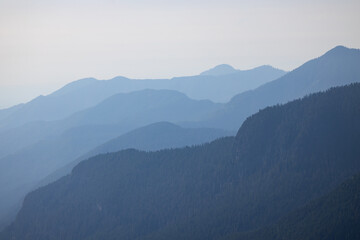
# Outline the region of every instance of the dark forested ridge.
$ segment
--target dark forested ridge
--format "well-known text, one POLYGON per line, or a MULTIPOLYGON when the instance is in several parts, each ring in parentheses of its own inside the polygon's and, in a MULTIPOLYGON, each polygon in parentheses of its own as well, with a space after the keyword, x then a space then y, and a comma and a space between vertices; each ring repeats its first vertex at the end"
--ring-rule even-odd
POLYGON ((357 174, 346 181, 329 194, 313 201, 291 213, 287 216, 281 219, 278 223, 254 232, 242 233, 223 238, 223 240, 266 240, 289 239, 296 240, 313 239, 319 240, 342 239, 347 240, 360 239, 360 175, 357 174))
POLYGON ((239 130, 236 138, 228 137, 201 146, 147 153, 135 150, 127 150, 109 154, 99 155, 79 164, 71 174, 54 183, 30 193, 26 198, 23 206, 14 223, 1 233, 1 239, 190 239, 218 239, 236 233, 251 231, 265 226, 278 220, 307 203, 328 193, 342 182, 360 171, 360 124, 360 84, 353 84, 348 86, 336 88, 279 106, 269 107, 248 118, 239 130))

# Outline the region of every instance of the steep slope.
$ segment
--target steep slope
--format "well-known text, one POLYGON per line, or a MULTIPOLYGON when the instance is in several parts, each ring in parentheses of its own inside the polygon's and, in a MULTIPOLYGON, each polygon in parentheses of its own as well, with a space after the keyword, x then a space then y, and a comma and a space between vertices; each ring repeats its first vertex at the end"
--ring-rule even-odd
POLYGON ((45 96, 40 96, 16 109, 15 108, 0 110, 0 131, 14 127, 21 126, 22 124, 34 121, 50 121, 59 120, 67 117, 74 113, 96 105, 107 98, 117 93, 127 93, 147 89, 168 89, 182 92, 195 99, 209 99, 215 101, 227 101, 236 94, 251 89, 255 88, 265 83, 273 80, 285 74, 284 71, 269 67, 264 69, 260 67, 252 70, 242 71, 238 71, 228 76, 197 76, 169 79, 150 79, 140 80, 130 79, 123 77, 117 77, 113 79, 100 81, 93 78, 82 79, 69 84, 49 95, 45 96))
POLYGON ((274 222, 292 211, 316 198, 328 193, 346 179, 360 171, 360 150, 358 146, 360 139, 360 83, 349 86, 332 89, 324 93, 319 93, 284 105, 267 108, 247 119, 240 129, 235 139, 231 138, 221 139, 203 146, 147 153, 131 150, 97 156, 81 163, 73 170, 72 174, 57 181, 28 195, 16 221, 2 233, 2 239, 167 239, 216 239, 232 233, 253 230, 274 222))
POLYGON ((358 174, 343 183, 333 191, 325 196, 311 202, 305 206, 298 209, 282 219, 276 224, 254 232, 246 233, 232 236, 223 239, 265 240, 288 239, 296 240, 311 239, 323 240, 328 239, 341 239, 348 240, 360 238, 360 217, 359 213, 360 205, 360 175, 358 174))
MULTIPOLYGON (((348 49, 339 45, 322 56, 307 62, 298 68, 288 73, 282 77, 274 81, 270 82, 255 89, 240 94, 232 98, 230 102, 226 104, 224 108, 213 114, 207 121, 196 124, 201 126, 216 127, 225 126, 229 129, 237 129, 246 118, 264 107, 276 104, 285 103, 308 94, 324 90, 329 88, 348 84, 356 82, 360 82, 360 49, 348 49)), ((194 126, 193 122, 191 125, 194 126)))

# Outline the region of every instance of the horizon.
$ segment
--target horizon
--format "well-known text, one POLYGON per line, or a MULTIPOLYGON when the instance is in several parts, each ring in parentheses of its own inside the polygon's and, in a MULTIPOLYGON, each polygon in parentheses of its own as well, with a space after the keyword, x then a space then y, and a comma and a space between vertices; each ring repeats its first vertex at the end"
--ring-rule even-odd
MULTIPOLYGON (((208 68, 196 74, 191 75, 187 74, 180 76, 174 76, 167 78, 145 78, 147 77, 141 78, 132 78, 127 76, 119 75, 114 76, 106 79, 101 79, 94 77, 90 76, 77 79, 70 81, 66 83, 61 83, 57 86, 53 85, 50 89, 43 85, 35 85, 35 88, 39 89, 40 94, 33 96, 22 102, 20 102, 2 107, 0 104, 0 110, 2 110, 17 106, 18 105, 25 104, 39 97, 49 95, 61 89, 67 85, 74 82, 81 80, 88 79, 94 79, 98 81, 105 81, 114 79, 119 77, 123 77, 132 80, 154 80, 159 79, 170 80, 174 78, 181 77, 197 76, 202 74, 203 72, 211 70, 219 66, 223 65, 227 65, 231 67, 235 70, 246 71, 255 69, 260 67, 267 66, 271 67, 275 69, 280 70, 285 72, 285 74, 290 72, 301 66, 303 64, 312 59, 319 57, 323 55, 329 51, 338 47, 344 47, 348 49, 353 49, 360 50, 360 48, 351 48, 347 46, 341 45, 337 45, 318 56, 314 56, 314 57, 305 61, 301 64, 293 69, 289 70, 285 70, 280 68, 275 67, 269 64, 265 64, 245 69, 235 67, 231 64, 225 63, 218 64, 214 66, 208 68)), ((17 87, 13 87, 17 91, 22 90, 26 91, 26 88, 20 89, 17 87)))
POLYGON ((268 65, 285 71, 289 71, 339 45, 360 49, 360 30, 352 23, 360 21, 360 2, 348 0, 342 2, 321 0, 315 1, 297 1, 290 3, 280 0, 252 2, 248 1, 174 1, 170 2, 158 0, 147 2, 141 0, 116 3, 112 1, 55 1, 51 3, 41 0, 34 2, 23 0, 15 2, 7 0, 0 3, 1 15, 0 27, 1 31, 0 46, 2 53, 0 75, 0 110, 20 103, 27 102, 39 95, 46 95, 73 81, 84 78, 109 79, 119 76, 135 79, 153 79, 195 75, 220 64, 228 64, 239 70, 251 69, 263 65, 268 65))
MULTIPOLYGON (((291 72, 301 66, 305 63, 311 60, 321 56, 334 49, 340 47, 346 48, 347 49, 360 50, 360 48, 352 48, 342 45, 337 45, 318 56, 314 56, 314 57, 305 61, 301 64, 293 69, 287 71, 287 70, 282 69, 272 66, 274 65, 267 64, 261 65, 246 69, 240 69, 230 64, 226 63, 218 64, 214 66, 208 68, 196 74, 190 75, 190 74, 179 76, 174 76, 167 78, 133 78, 125 76, 119 75, 111 77, 107 79, 99 79, 91 76, 87 77, 79 78, 56 87, 53 87, 51 90, 47 89, 42 92, 45 94, 40 94, 30 98, 28 100, 21 102, 16 103, 9 106, 1 107, 1 104, 0 106, 0 110, 4 110, 18 105, 25 104, 39 97, 50 95, 53 93, 74 82, 87 79, 93 79, 97 81, 104 81, 111 80, 117 78, 126 78, 130 80, 160 80, 158 79, 166 80, 170 80, 174 78, 180 77, 184 77, 199 76, 204 72, 211 70, 219 66, 225 65, 229 66, 235 70, 240 71, 247 71, 252 70, 265 66, 271 67, 271 68, 283 71, 284 71, 286 75, 287 73, 291 72)), ((40 88, 44 86, 38 86, 37 88, 42 89, 40 88)), ((20 90, 16 87, 15 86, 16 90, 20 90)), ((22 89, 25 90, 27 89, 22 89)))
MULTIPOLYGON (((45 89, 44 94, 35 95, 37 96, 31 98, 27 101, 17 103, 13 105, 2 107, 0 105, 0 110, 4 110, 18 105, 25 104, 39 97, 50 95, 55 92, 72 83, 75 82, 88 79, 93 79, 97 81, 106 81, 111 80, 117 78, 127 78, 127 79, 136 81, 137 80, 169 80, 180 77, 185 77, 200 76, 203 72, 211 70, 218 66, 227 65, 238 71, 247 71, 266 66, 268 66, 274 69, 280 70, 285 72, 286 73, 290 72, 291 71, 286 71, 282 69, 280 69, 268 64, 264 65, 256 66, 252 68, 246 69, 239 69, 235 67, 234 67, 230 64, 219 64, 217 65, 209 68, 197 74, 191 75, 175 76, 168 78, 133 78, 125 76, 118 75, 107 79, 99 79, 91 76, 73 80, 51 90, 46 90, 45 89)), ((41 89, 42 85, 38 87, 41 89)), ((138 91, 142 91, 140 90, 135 90, 138 91)), ((175 91, 177 90, 173 90, 171 91, 175 91)))

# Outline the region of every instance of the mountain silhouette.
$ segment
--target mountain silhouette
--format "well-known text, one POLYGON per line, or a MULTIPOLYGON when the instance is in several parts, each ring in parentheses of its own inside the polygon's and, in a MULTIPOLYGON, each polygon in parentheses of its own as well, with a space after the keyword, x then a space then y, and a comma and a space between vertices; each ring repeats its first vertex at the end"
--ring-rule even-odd
POLYGON ((145 79, 141 80, 122 77, 118 77, 108 80, 97 80, 93 78, 87 78, 72 82, 51 94, 44 96, 40 96, 29 102, 8 109, 0 110, 0 132, 5 129, 13 128, 32 121, 48 121, 59 120, 68 117, 74 113, 94 106, 111 96, 118 93, 127 93, 147 89, 164 89, 178 91, 182 92, 194 99, 208 99, 217 102, 225 102, 235 95, 241 92, 258 87, 262 84, 275 79, 285 74, 285 72, 271 67, 265 69, 260 67, 250 70, 242 71, 238 71, 233 74, 224 76, 201 76, 181 77, 169 79, 145 79))
MULTIPOLYGON (((82 162, 74 168, 71 174, 51 184, 32 192, 27 196, 15 222, 1 234, 1 239, 147 239, 216 239, 236 233, 252 231, 272 224, 308 203, 329 194, 344 181, 360 171, 358 142, 360 141, 360 112, 358 107, 360 103, 360 83, 342 87, 334 88, 322 93, 317 93, 286 104, 269 107, 248 118, 239 130, 235 138, 231 137, 219 139, 211 143, 199 146, 153 152, 146 152, 130 149, 114 153, 99 155, 82 162)), ((331 210, 346 208, 343 201, 332 202, 331 210)), ((350 192, 350 199, 354 199, 356 192, 350 192)))
MULTIPOLYGON (((10 212, 15 213, 21 204, 21 200, 27 192, 33 189, 45 177, 68 164, 99 145, 104 143, 129 131, 143 126, 161 121, 179 121, 198 120, 222 105, 206 100, 193 100, 178 92, 167 90, 143 90, 130 93, 113 95, 96 106, 79 112, 63 120, 52 122, 44 122, 30 124, 18 130, 18 132, 11 131, 8 136, 2 136, 5 142, 13 137, 15 143, 8 142, 9 145, 13 144, 17 146, 19 150, 0 158, 0 195, 7 197, 0 199, 0 221, 3 216, 9 216, 10 212), (34 139, 21 138, 21 134, 34 139)), ((202 143, 207 140, 213 140, 213 137, 226 135, 226 131, 205 129, 201 130, 186 130, 181 128, 176 137, 184 137, 182 144, 202 143)), ((158 148, 162 141, 168 141, 171 146, 176 147, 176 142, 164 139, 158 139, 158 148)), ((151 142, 156 143, 155 138, 151 142)), ((152 138, 147 135, 147 139, 152 138)))
POLYGON ((215 67, 201 73, 200 75, 205 75, 216 76, 229 74, 236 73, 238 70, 235 69, 231 66, 227 64, 216 65, 215 67))
MULTIPOLYGON (((325 90, 332 86, 337 86, 359 81, 360 72, 359 67, 360 59, 358 50, 341 47, 336 47, 324 55, 308 62, 293 71, 274 81, 268 83, 256 89, 237 95, 228 103, 214 103, 208 100, 194 100, 181 93, 171 90, 156 90, 148 89, 127 93, 117 93, 118 89, 127 86, 129 91, 149 84, 155 87, 163 86, 163 81, 179 86, 186 87, 193 86, 187 82, 201 83, 203 89, 214 82, 218 82, 219 78, 212 76, 201 76, 177 78, 169 80, 157 80, 153 82, 142 80, 132 80, 120 77, 107 81, 99 81, 95 79, 84 79, 70 84, 48 96, 41 97, 19 107, 15 110, 9 109, 4 112, 0 111, 0 116, 4 116, 0 124, 11 123, 13 127, 0 129, 0 157, 1 169, 0 194, 5 197, 0 200, 0 217, 7 215, 9 210, 20 206, 22 197, 48 175, 62 168, 101 144, 134 129, 150 124, 162 121, 167 121, 186 127, 226 129, 230 131, 236 131, 247 117, 270 105, 283 103, 319 90, 325 90), (56 112, 58 108, 59 113, 55 118, 62 116, 70 115, 59 120, 51 121, 35 121, 33 113, 39 111, 46 115, 41 119, 52 119, 51 112, 56 112), (76 103, 72 104, 74 98, 80 97, 76 103), (85 105, 89 107, 83 109, 85 105)), ((236 72, 236 76, 252 76, 256 73, 261 75, 273 70, 268 65, 253 70, 236 72)), ((233 85, 241 82, 232 74, 220 75, 222 80, 231 81, 233 85)), ((218 88, 214 85, 208 92, 218 88)), ((224 84, 224 89, 229 85, 224 84)), ((236 90, 236 86, 231 89, 236 90)), ((199 90, 194 89, 200 94, 199 90)))

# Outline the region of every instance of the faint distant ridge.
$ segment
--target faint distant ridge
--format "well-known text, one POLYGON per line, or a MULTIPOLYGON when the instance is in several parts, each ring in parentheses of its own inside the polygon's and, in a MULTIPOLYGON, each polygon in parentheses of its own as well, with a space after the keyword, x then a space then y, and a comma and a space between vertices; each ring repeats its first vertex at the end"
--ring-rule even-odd
POLYGON ((85 78, 74 81, 67 84, 63 87, 57 90, 50 95, 57 96, 65 95, 74 91, 80 90, 85 87, 88 87, 97 83, 99 81, 96 79, 91 77, 89 78, 85 78))
POLYGON ((244 71, 236 70, 230 66, 226 67, 232 69, 232 73, 217 76, 205 75, 200 75, 174 78, 170 79, 131 79, 124 77, 118 77, 108 80, 98 80, 94 78, 85 78, 70 83, 49 95, 36 98, 20 107, 0 110, 0 130, 9 129, 14 127, 18 127, 26 123, 37 121, 51 121, 63 119, 77 112, 94 106, 115 94, 120 93, 128 93, 148 89, 162 89, 173 90, 184 93, 190 98, 198 100, 208 99, 217 102, 227 102, 234 96, 245 91, 253 89, 263 84, 274 80, 284 75, 286 72, 275 68, 264 69, 261 67, 244 71))
POLYGON ((200 75, 209 76, 217 76, 229 74, 235 73, 239 70, 237 70, 231 66, 227 64, 220 64, 222 65, 218 65, 208 70, 201 73, 200 75))
POLYGON ((257 72, 270 73, 276 71, 280 72, 283 74, 287 73, 286 72, 280 69, 275 68, 270 65, 261 65, 261 66, 246 70, 241 70, 233 68, 231 65, 225 64, 220 64, 206 71, 202 72, 199 76, 204 76, 217 77, 227 75, 232 75, 249 72, 254 71, 252 72, 257 72))

